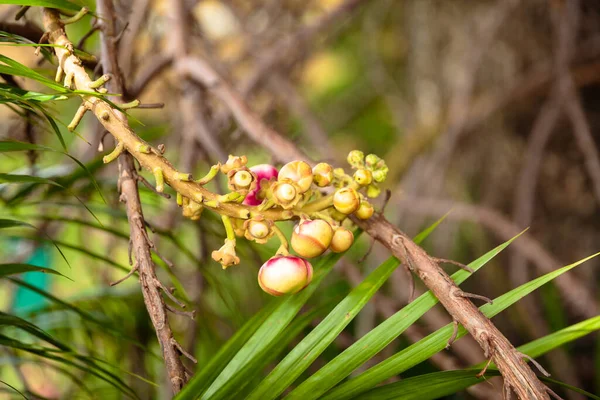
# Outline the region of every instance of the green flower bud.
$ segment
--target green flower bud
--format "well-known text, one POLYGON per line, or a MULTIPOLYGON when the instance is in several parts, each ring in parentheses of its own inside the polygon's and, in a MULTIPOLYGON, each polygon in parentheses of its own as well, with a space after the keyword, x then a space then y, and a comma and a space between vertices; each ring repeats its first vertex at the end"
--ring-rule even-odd
POLYGON ((386 167, 373 171, 372 175, 374 180, 379 183, 383 182, 386 178, 389 170, 387 166, 386 167))
POLYGON ((373 206, 369 203, 365 201, 362 201, 358 209, 359 210, 356 210, 355 214, 359 219, 363 219, 364 220, 368 219, 373 215, 374 211, 374 210, 373 206))
POLYGON ((301 256, 306 258, 310 258, 318 256, 324 253, 330 245, 333 235, 333 230, 328 222, 319 219, 315 220, 305 220, 296 225, 293 231, 291 239, 291 245, 295 252, 301 256))
POLYGON ((373 179, 373 175, 372 172, 366 169, 362 168, 359 168, 354 174, 354 180, 361 186, 367 186, 371 183, 373 179))
POLYGON ((348 154, 347 161, 352 167, 357 168, 363 167, 365 157, 363 152, 358 150, 353 150, 348 154))
POLYGON ((333 170, 332 166, 326 163, 319 163, 314 167, 312 171, 313 175, 313 180, 316 185, 320 187, 324 187, 330 185, 332 182, 334 177, 333 170))
POLYGON ((285 294, 296 294, 310 284, 313 274, 313 269, 311 264, 307 261, 299 257, 291 256, 274 256, 262 265, 259 271, 258 278, 258 282, 261 288, 266 292, 274 296, 281 296, 285 294))
POLYGON ((333 200, 333 204, 336 210, 345 214, 350 214, 358 209, 360 205, 360 199, 359 195, 356 190, 352 188, 347 187, 339 189, 335 192, 333 200))
POLYGON ((333 252, 338 253, 343 252, 349 249, 353 243, 354 237, 353 233, 349 230, 343 227, 339 227, 334 233, 330 246, 330 248, 333 252))
POLYGON ((303 161, 294 161, 289 163, 288 163, 281 168, 278 175, 278 180, 290 179, 292 181, 296 183, 300 193, 304 193, 309 190, 311 185, 313 181, 313 175, 312 170, 309 164, 303 161))
POLYGON ((379 196, 381 192, 381 190, 377 185, 373 184, 372 184, 367 187, 367 191, 366 193, 369 198, 375 198, 379 196))
POLYGON ((379 163, 383 161, 381 158, 374 154, 370 154, 365 157, 366 165, 366 166, 373 170, 380 168, 380 167, 379 163))

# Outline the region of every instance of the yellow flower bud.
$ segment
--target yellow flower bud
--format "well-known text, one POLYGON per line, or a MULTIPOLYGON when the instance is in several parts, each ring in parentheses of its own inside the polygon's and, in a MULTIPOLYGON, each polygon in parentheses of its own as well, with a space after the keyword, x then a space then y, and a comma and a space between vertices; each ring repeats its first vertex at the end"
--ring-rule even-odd
POLYGON ((359 219, 363 219, 364 220, 368 219, 373 215, 374 211, 374 210, 373 206, 369 203, 365 201, 362 201, 358 209, 359 210, 356 210, 355 214, 359 219))
POLYGON ((355 189, 348 187, 342 188, 336 191, 333 198, 333 204, 336 210, 345 214, 350 214, 358 209, 360 205, 360 200, 359 195, 355 189))
POLYGON ((295 252, 303 257, 310 258, 318 256, 324 253, 330 245, 333 235, 333 230, 327 221, 316 219, 318 220, 305 220, 296 225, 293 231, 291 239, 291 245, 295 252))
POLYGON ((229 155, 229 157, 227 161, 224 165, 221 166, 221 172, 225 174, 229 173, 231 170, 238 169, 245 166, 247 162, 247 158, 245 155, 240 157, 238 156, 229 155))
POLYGON ((263 264, 259 271, 258 278, 258 282, 261 288, 266 292, 274 296, 281 296, 285 294, 292 294, 297 293, 306 287, 311 282, 313 274, 313 269, 311 264, 307 261, 299 257, 291 256, 275 256, 263 264))
POLYGON ((273 183, 272 188, 273 201, 284 209, 288 209, 292 208, 297 204, 301 197, 298 186, 294 182, 289 179, 279 180, 273 183))
POLYGON ((319 163, 312 169, 314 183, 320 187, 324 187, 330 185, 334 177, 333 170, 332 166, 326 163, 319 163))
POLYGON ((247 167, 243 167, 229 171, 227 175, 228 179, 228 186, 230 190, 239 192, 243 192, 247 193, 248 191, 256 189, 257 183, 256 175, 250 171, 247 167))
POLYGON ((300 194, 304 193, 309 190, 311 185, 313 181, 313 175, 312 170, 309 164, 303 161, 294 161, 284 165, 279 171, 278 180, 289 179, 297 184, 300 194))
POLYGON ((353 243, 354 239, 353 233, 349 230, 343 227, 339 227, 334 233, 330 246, 330 248, 333 252, 338 253, 343 252, 349 249, 353 243))
POLYGON ((236 241, 234 238, 233 240, 225 239, 225 243, 218 251, 216 250, 212 252, 212 258, 216 261, 220 263, 224 269, 230 266, 239 264, 240 260, 237 256, 235 249, 236 241))
POLYGON ((246 239, 254 241, 261 244, 266 243, 269 238, 274 235, 274 231, 272 230, 273 222, 269 220, 265 220, 263 216, 258 216, 251 219, 244 221, 243 227, 244 231, 244 235, 246 239))
POLYGON ((359 168, 354 174, 354 180, 361 186, 367 186, 372 183, 373 177, 372 173, 368 170, 363 168, 359 168))

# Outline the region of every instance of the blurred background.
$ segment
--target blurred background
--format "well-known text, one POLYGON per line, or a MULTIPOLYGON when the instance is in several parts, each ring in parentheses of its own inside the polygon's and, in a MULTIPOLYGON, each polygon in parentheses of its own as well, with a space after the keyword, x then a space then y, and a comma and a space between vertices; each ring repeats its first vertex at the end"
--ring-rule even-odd
MULTIPOLYGON (((600 4, 593 1, 557 0, 222 0, 186 1, 185 21, 175 21, 168 1, 135 0, 117 5, 121 70, 126 78, 127 100, 138 98, 145 104, 164 103, 164 107, 132 110, 130 122, 137 133, 154 144, 165 143, 167 157, 179 169, 201 176, 229 154, 248 155, 249 165, 273 162, 273 156, 247 136, 211 92, 185 79, 170 67, 178 51, 205 57, 270 125, 293 141, 313 159, 344 167, 346 154, 354 148, 383 157, 391 169, 384 187, 392 193, 384 214, 403 231, 414 235, 447 213, 447 217, 423 246, 432 255, 467 263, 528 227, 528 232, 463 285, 466 290, 493 298, 531 279, 597 252, 600 239, 600 159, 598 152, 600 61, 600 4), (185 43, 176 43, 175 29, 185 29, 185 43)), ((41 184, 0 185, 0 217, 26 220, 44 234, 24 226, 0 230, 0 258, 6 262, 25 262, 53 268, 72 279, 33 273, 1 284, 1 309, 13 312, 94 356, 102 357, 115 372, 131 371, 122 378, 143 398, 169 398, 160 352, 135 277, 113 287, 108 285, 128 272, 128 224, 116 187, 117 164, 103 165, 101 159, 113 145, 90 114, 73 134, 65 129, 80 103, 78 99, 54 102, 51 109, 71 155, 87 165, 100 189, 76 163, 60 152, 0 153, 1 173, 28 173, 54 180, 70 190, 41 184), (70 308, 34 291, 32 287, 61 298, 70 308), (60 247, 70 267, 53 245, 60 247)), ((195 320, 171 314, 170 321, 178 339, 203 365, 236 330, 270 300, 255 283, 258 267, 275 251, 275 242, 261 247, 240 240, 241 265, 224 271, 208 255, 223 244, 224 232, 218 218, 206 212, 198 223, 183 218, 173 199, 164 199, 140 185, 144 212, 159 252, 173 267, 156 257, 157 273, 196 313, 195 320)), ((516 346, 598 314, 598 260, 592 260, 519 302, 493 321, 516 346)), ((3 382, 23 382, 30 390, 48 398, 77 398, 89 391, 102 399, 121 398, 117 389, 87 373, 71 376, 55 364, 5 348, 0 369, 3 382)), ((589 335, 539 360, 556 378, 595 393, 600 393, 600 348, 597 335, 589 335)), ((404 269, 398 269, 385 287, 309 370, 313 372, 407 302, 409 282, 404 269)), ((377 243, 369 253, 370 239, 364 234, 310 302, 327 310, 390 254, 377 243)), ((0 137, 62 149, 59 140, 44 119, 0 106, 0 137)), ((467 336, 449 350, 406 372, 402 377, 483 362, 482 350, 467 336)), ((33 8, 19 21, 13 20, 19 6, 0 5, 0 31, 38 42, 42 36, 40 8, 33 8)), ((452 321, 442 307, 438 305, 382 353, 381 359, 452 321)), ((31 47, 0 43, 0 52, 52 78, 55 66, 31 47)), ((99 39, 93 15, 66 28, 71 40, 87 53, 99 55, 99 39)), ((493 379, 481 391, 471 390, 453 398, 493 398, 502 387, 493 379)), ((30 80, 1 75, 10 84, 43 92, 43 87, 30 80)), ((102 70, 92 58, 86 64, 98 77, 102 70)), ((210 188, 223 191, 224 182, 217 180, 210 188)))

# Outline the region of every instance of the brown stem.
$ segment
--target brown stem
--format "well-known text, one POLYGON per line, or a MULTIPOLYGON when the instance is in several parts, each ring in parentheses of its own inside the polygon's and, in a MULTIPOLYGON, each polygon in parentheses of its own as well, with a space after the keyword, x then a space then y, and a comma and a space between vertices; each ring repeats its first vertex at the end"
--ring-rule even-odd
MULTIPOLYGON (((161 346, 166 367, 173 392, 179 392, 187 380, 185 370, 178 353, 178 346, 174 345, 173 334, 169 325, 166 307, 160 292, 151 253, 151 243, 149 242, 137 185, 138 177, 132 156, 128 153, 124 153, 119 157, 120 183, 121 198, 125 200, 130 230, 131 241, 137 264, 144 301, 161 346)), ((103 72, 112 74, 113 78, 106 86, 113 93, 123 93, 125 88, 123 78, 118 66, 118 54, 115 37, 115 15, 112 0, 98 0, 97 5, 97 12, 102 17, 101 43, 103 72)), ((126 127, 127 121, 124 115, 120 113, 116 115, 126 127)), ((57 17, 56 12, 46 9, 45 14, 49 17, 57 17)), ((119 98, 114 96, 113 101, 118 102, 119 98)))

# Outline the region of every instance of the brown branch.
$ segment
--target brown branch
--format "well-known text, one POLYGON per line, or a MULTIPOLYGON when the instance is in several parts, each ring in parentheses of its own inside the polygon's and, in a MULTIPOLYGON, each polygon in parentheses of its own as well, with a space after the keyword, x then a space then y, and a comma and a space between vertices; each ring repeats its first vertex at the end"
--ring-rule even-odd
MULTIPOLYGON (((148 240, 137 184, 138 178, 132 155, 125 153, 119 157, 120 176, 119 180, 121 195, 125 201, 130 229, 131 241, 136 260, 144 301, 162 349, 166 367, 173 392, 179 392, 187 380, 185 370, 174 342, 173 334, 169 325, 165 304, 160 292, 151 253, 152 244, 148 240)), ((113 78, 107 85, 109 90, 114 93, 123 93, 125 87, 122 75, 118 66, 118 54, 115 37, 115 23, 116 17, 112 0, 98 0, 97 5, 97 12, 102 18, 101 42, 102 52, 102 63, 104 72, 111 74, 113 78)), ((55 11, 46 10, 45 15, 49 21, 57 16, 55 11)), ((122 123, 127 124, 126 116, 119 114, 122 123)), ((114 96, 113 101, 120 102, 119 98, 114 96)), ((54 30, 52 39, 57 40, 54 30)))

